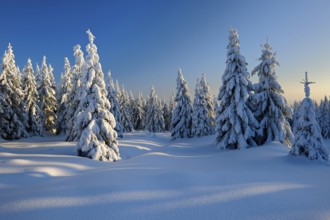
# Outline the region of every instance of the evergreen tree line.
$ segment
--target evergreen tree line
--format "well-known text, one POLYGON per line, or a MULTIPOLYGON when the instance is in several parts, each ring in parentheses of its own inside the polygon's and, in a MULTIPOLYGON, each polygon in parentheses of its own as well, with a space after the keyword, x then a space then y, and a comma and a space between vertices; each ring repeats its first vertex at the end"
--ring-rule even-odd
MULTIPOLYGON (((78 155, 99 160, 113 161, 120 160, 117 137, 123 137, 125 132, 130 132, 134 130, 147 130, 151 132, 159 132, 170 131, 172 139, 198 137, 215 134, 217 147, 223 149, 242 149, 251 146, 262 145, 271 141, 277 141, 289 146, 297 146, 297 141, 293 137, 289 120, 295 126, 295 121, 299 121, 300 106, 296 118, 291 119, 292 111, 284 97, 284 92, 277 80, 275 68, 278 64, 276 56, 268 42, 263 45, 259 64, 249 74, 245 57, 240 54, 240 47, 237 30, 231 29, 229 33, 229 42, 227 46, 226 68, 222 77, 222 82, 217 99, 213 99, 204 73, 196 83, 194 100, 192 101, 187 83, 184 78, 180 68, 178 72, 176 94, 167 103, 164 98, 159 98, 153 86, 148 97, 144 99, 141 94, 136 98, 125 90, 124 86, 120 86, 118 81, 114 82, 109 71, 105 81, 93 35, 88 29, 89 43, 86 47, 86 57, 82 51, 80 45, 76 45, 73 49, 75 64, 71 66, 68 58, 64 58, 64 66, 60 83, 56 86, 51 65, 47 65, 45 56, 40 68, 37 64, 35 74, 30 58, 21 72, 15 63, 14 54, 10 43, 3 57, 0 79, 0 130, 2 138, 9 139, 15 139, 37 135, 42 135, 46 132, 66 135, 66 141, 77 141, 77 149, 78 155), (250 80, 251 75, 257 75, 260 80, 254 85, 250 80)), ((317 108, 317 119, 321 127, 321 132, 324 137, 329 137, 328 120, 329 101, 325 98, 317 108), (328 124, 323 127, 322 123, 328 124)), ((295 148, 292 155, 308 151, 295 148)), ((312 160, 321 156, 310 156, 312 160)), ((301 128, 293 129, 297 133, 301 128)), ((309 93, 305 94, 309 101, 309 93)))

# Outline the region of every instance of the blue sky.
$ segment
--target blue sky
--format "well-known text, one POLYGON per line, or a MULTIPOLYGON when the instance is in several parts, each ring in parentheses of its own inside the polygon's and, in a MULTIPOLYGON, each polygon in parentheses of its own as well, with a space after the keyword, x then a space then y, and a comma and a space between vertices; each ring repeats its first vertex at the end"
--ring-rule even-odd
MULTIPOLYGON (((205 71, 213 93, 217 95, 221 82, 221 77, 225 68, 227 39, 229 27, 237 28, 240 36, 241 52, 245 57, 250 71, 257 65, 261 50, 260 45, 268 39, 277 55, 280 65, 277 69, 278 78, 285 92, 286 98, 290 101, 303 98, 303 85, 299 83, 304 76, 305 71, 309 71, 310 79, 317 82, 311 89, 311 97, 317 100, 330 93, 330 18, 330 0, 278 0, 274 1, 260 0, 238 0, 234 1, 216 0, 107 0, 80 1, 56 0, 2 0, 0 18, 0 51, 2 55, 10 41, 13 46, 17 64, 22 68, 28 57, 40 64, 43 55, 47 55, 47 61, 54 66, 57 81, 62 70, 65 55, 74 63, 72 47, 79 43, 84 49, 88 41, 86 31, 89 27, 96 37, 95 43, 98 49, 102 66, 105 73, 110 69, 113 77, 135 94, 141 92, 145 95, 149 94, 151 86, 155 85, 157 93, 162 96, 167 96, 175 89, 178 66, 182 68, 184 76, 188 82, 192 96, 196 80, 205 71)), ((253 82, 258 79, 253 77, 253 82)))

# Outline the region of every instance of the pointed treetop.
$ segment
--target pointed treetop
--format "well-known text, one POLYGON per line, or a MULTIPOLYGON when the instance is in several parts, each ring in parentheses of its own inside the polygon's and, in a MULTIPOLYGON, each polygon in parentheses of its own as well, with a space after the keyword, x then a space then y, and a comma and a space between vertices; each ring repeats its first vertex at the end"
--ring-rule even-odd
POLYGON ((30 58, 29 57, 27 61, 28 65, 31 65, 32 67, 32 62, 30 58))
POLYGON ((12 51, 12 46, 10 42, 8 45, 8 51, 12 51))
POLYGON ((82 47, 78 44, 73 47, 73 51, 80 50, 81 48, 82 47))
POLYGON ((89 39, 90 43, 94 44, 93 43, 93 42, 95 38, 95 37, 91 32, 89 28, 86 33, 88 34, 89 39))
POLYGON ((107 75, 109 80, 111 77, 111 71, 109 69, 107 75))
POLYGON ((305 75, 305 79, 300 83, 304 84, 305 95, 308 99, 310 95, 310 91, 309 84, 314 84, 315 82, 308 81, 308 74, 306 70, 305 75))
POLYGON ((46 56, 45 55, 43 56, 42 65, 46 65, 46 56))

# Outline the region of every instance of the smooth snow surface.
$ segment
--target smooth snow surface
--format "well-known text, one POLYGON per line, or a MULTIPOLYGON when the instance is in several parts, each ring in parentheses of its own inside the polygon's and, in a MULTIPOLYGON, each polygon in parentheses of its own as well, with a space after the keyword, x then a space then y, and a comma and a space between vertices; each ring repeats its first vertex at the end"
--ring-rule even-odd
MULTIPOLYGON (((138 132, 126 134, 124 139, 119 139, 119 144, 122 160, 117 162, 102 162, 75 156, 75 143, 63 142, 65 136, 53 136, 24 139, 13 142, 0 140, 0 219, 55 219, 150 219, 299 219, 330 219, 330 165, 319 161, 311 161, 306 158, 289 156, 289 148, 275 142, 259 147, 243 150, 223 151, 215 149, 215 136, 170 141, 170 134, 138 132)), ((326 145, 330 146, 330 142, 326 140, 326 145)))

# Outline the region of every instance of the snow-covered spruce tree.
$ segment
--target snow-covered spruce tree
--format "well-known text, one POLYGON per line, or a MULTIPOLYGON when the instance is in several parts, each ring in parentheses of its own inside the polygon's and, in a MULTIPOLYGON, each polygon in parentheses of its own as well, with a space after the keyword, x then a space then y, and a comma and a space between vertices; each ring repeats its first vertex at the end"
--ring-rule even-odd
POLYGON ((79 112, 76 111, 79 105, 80 100, 79 99, 82 92, 83 87, 81 85, 81 80, 83 73, 83 69, 85 62, 83 52, 81 51, 81 47, 79 44, 73 47, 73 48, 75 60, 75 64, 72 67, 71 71, 72 77, 71 76, 72 87, 69 91, 67 99, 68 107, 67 105, 66 122, 67 122, 66 129, 66 141, 72 141, 77 140, 78 137, 77 137, 80 131, 77 131, 73 129, 75 120, 76 117, 79 112))
POLYGON ((43 129, 41 118, 41 112, 39 106, 39 95, 37 89, 36 81, 35 79, 34 72, 31 61, 29 58, 26 65, 23 69, 22 82, 22 87, 24 94, 24 102, 26 106, 27 120, 27 124, 26 128, 28 133, 32 136, 38 136, 42 135, 43 132, 42 127, 43 129))
POLYGON ((197 137, 206 136, 214 133, 214 127, 212 124, 211 118, 209 117, 209 113, 205 96, 205 94, 202 90, 202 87, 201 80, 197 79, 197 81, 195 89, 195 94, 193 106, 192 121, 192 136, 197 137))
POLYGON ((97 52, 97 48, 94 42, 95 38, 88 29, 87 33, 89 37, 89 43, 86 47, 87 54, 82 80, 82 85, 83 89, 80 97, 80 101, 75 126, 80 128, 82 131, 77 144, 77 151, 79 156, 86 157, 97 160, 104 161, 115 161, 120 160, 117 137, 117 133, 114 129, 116 125, 116 121, 110 111, 110 103, 107 97, 107 91, 105 85, 101 64, 99 62, 99 56, 97 52))
POLYGON ((151 91, 147 104, 147 109, 146 116, 145 129, 151 132, 163 132, 165 131, 165 127, 163 115, 161 106, 160 101, 157 96, 155 90, 154 86, 153 85, 151 91))
POLYGON ((323 100, 322 99, 318 108, 317 120, 319 124, 323 138, 329 138, 330 136, 330 103, 327 96, 325 96, 323 100))
POLYGON ((202 92, 205 99, 205 102, 208 113, 208 115, 210 122, 210 134, 214 134, 215 132, 215 115, 213 99, 211 93, 210 88, 207 82, 205 73, 203 73, 200 81, 201 91, 202 92))
POLYGON ((180 68, 178 72, 177 83, 177 90, 175 99, 175 103, 176 103, 173 111, 171 125, 171 136, 173 140, 179 138, 190 138, 191 136, 192 122, 192 113, 191 96, 190 96, 188 87, 187 83, 184 79, 181 69, 180 68))
POLYGON ((2 73, 0 76, 0 123, 0 132, 2 138, 11 140, 30 136, 26 129, 27 123, 27 115, 25 110, 24 95, 22 90, 21 85, 20 73, 15 63, 15 57, 12 48, 11 44, 9 44, 8 49, 5 53, 2 60, 2 73))
POLYGON ((293 132, 294 130, 294 140, 293 145, 290 151, 290 154, 298 156, 299 155, 303 155, 307 157, 312 160, 318 159, 325 160, 329 160, 329 155, 323 143, 323 139, 317 122, 315 113, 314 104, 310 97, 310 91, 309 84, 314 83, 309 81, 308 82, 307 71, 305 74, 305 79, 302 83, 304 84, 305 96, 300 106, 298 114, 298 119, 299 120, 295 121, 293 132))
POLYGON ((143 98, 141 92, 138 97, 136 102, 135 103, 136 105, 134 109, 135 109, 133 116, 135 120, 134 121, 134 129, 137 130, 143 130, 145 127, 145 115, 143 103, 143 98))
POLYGON ((226 68, 222 77, 222 85, 220 88, 218 98, 220 102, 217 114, 218 114, 216 125, 216 142, 218 148, 225 149, 243 149, 256 144, 253 139, 258 123, 247 104, 249 80, 249 74, 246 65, 245 57, 240 54, 240 48, 237 30, 233 29, 230 29, 229 39, 227 55, 226 68))
POLYGON ((71 68, 69 60, 66 56, 64 59, 64 70, 62 74, 61 75, 61 81, 57 89, 57 98, 58 108, 57 115, 56 130, 56 134, 60 134, 62 133, 66 134, 66 130, 67 124, 66 118, 67 112, 69 108, 68 97, 71 91, 72 87, 72 79, 71 68))
POLYGON ((113 115, 115 119, 116 123, 116 125, 114 129, 116 130, 118 137, 123 138, 123 127, 121 119, 121 114, 119 101, 117 99, 117 93, 113 80, 112 80, 110 71, 108 72, 107 85, 106 87, 107 91, 107 97, 111 105, 110 111, 113 115))
POLYGON ((123 127, 123 131, 125 132, 129 132, 133 131, 133 127, 132 118, 130 107, 130 102, 128 94, 123 86, 121 90, 120 104, 120 108, 122 117, 121 119, 123 127))
POLYGON ((255 139, 257 144, 261 145, 271 141, 278 141, 286 145, 290 146, 293 139, 291 128, 287 119, 291 118, 292 112, 284 96, 284 92, 277 80, 275 69, 276 65, 279 65, 276 59, 275 55, 272 51, 272 47, 267 43, 262 46, 262 56, 258 59, 262 62, 252 70, 252 75, 258 74, 259 78, 259 82, 254 85, 254 94, 251 98, 254 104, 254 114, 259 122, 260 126, 255 139))
POLYGON ((56 115, 57 105, 56 96, 55 98, 56 93, 53 87, 51 80, 51 75, 49 71, 48 67, 46 63, 46 58, 44 55, 41 68, 42 80, 40 87, 40 105, 42 113, 43 126, 43 130, 48 132, 55 133, 56 131, 56 121, 57 117, 56 115))

